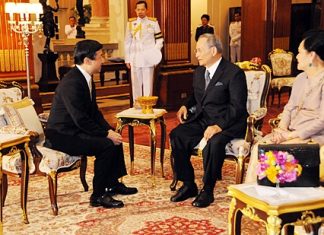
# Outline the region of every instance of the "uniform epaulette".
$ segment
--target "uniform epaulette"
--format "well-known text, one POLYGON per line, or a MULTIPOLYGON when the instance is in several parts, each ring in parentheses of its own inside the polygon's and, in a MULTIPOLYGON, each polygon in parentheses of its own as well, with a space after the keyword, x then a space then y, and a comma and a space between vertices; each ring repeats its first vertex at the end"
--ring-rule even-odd
POLYGON ((128 21, 131 22, 136 20, 138 18, 134 17, 133 18, 129 18, 128 21))
POLYGON ((149 20, 153 21, 157 21, 157 18, 152 17, 148 17, 149 20))

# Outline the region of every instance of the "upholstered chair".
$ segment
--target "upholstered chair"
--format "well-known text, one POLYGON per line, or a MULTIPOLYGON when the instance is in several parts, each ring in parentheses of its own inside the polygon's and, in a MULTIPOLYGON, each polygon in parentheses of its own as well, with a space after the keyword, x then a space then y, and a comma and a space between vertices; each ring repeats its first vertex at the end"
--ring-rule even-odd
POLYGON ((280 104, 282 88, 287 87, 290 93, 290 91, 295 80, 295 76, 293 76, 292 66, 294 57, 293 53, 280 49, 276 49, 271 52, 270 52, 268 56, 271 64, 271 68, 273 77, 271 83, 271 91, 272 97, 271 104, 273 104, 275 92, 278 91, 278 106, 280 106, 280 104))
MULTIPOLYGON (((247 127, 246 134, 244 139, 234 139, 226 145, 226 158, 234 159, 236 163, 236 172, 235 181, 237 184, 242 182, 245 169, 245 163, 249 157, 252 144, 262 136, 261 130, 264 118, 267 112, 266 102, 271 80, 271 71, 268 65, 264 65, 258 66, 248 61, 246 61, 237 63, 238 66, 242 68, 245 72, 248 90, 247 109, 249 113, 249 117, 247 119, 247 127)), ((171 153, 171 166, 173 170, 173 181, 170 186, 171 190, 176 190, 177 178, 174 169, 173 157, 171 153)), ((193 154, 196 155, 201 155, 202 153, 199 146, 197 146, 193 154)))
MULTIPOLYGON (((27 198, 29 174, 35 173, 35 165, 32 158, 25 159, 27 155, 20 151, 15 151, 2 156, 2 196, 1 194, 2 205, 4 205, 5 199, 7 194, 8 182, 8 175, 13 176, 17 176, 21 177, 21 207, 23 211, 24 222, 28 224, 26 204, 27 198), (25 169, 26 164, 29 171, 29 172, 25 169), (27 160, 27 164, 24 163, 27 160), (26 182, 25 184, 22 182, 26 182)), ((9 103, 16 102, 22 99, 23 95, 23 88, 16 82, 8 82, 0 81, 0 134, 29 134, 24 127, 8 125, 6 118, 6 114, 1 106, 9 103)), ((12 119, 12 122, 17 123, 19 120, 12 119)))
MULTIPOLYGON (((29 173, 32 174, 36 173, 38 174, 47 176, 49 184, 49 191, 52 210, 54 215, 58 215, 57 196, 57 178, 59 173, 69 171, 80 167, 80 178, 85 191, 88 191, 88 186, 85 177, 87 162, 86 156, 71 156, 62 152, 43 147, 43 143, 45 138, 44 134, 43 127, 33 106, 34 102, 28 98, 21 99, 21 96, 20 99, 11 99, 7 98, 4 100, 10 100, 11 102, 2 104, 2 108, 4 115, 6 126, 2 127, 1 130, 7 133, 9 132, 22 134, 27 132, 29 130, 36 137, 30 146, 30 147, 34 159, 29 159, 29 173)), ((5 201, 8 186, 7 179, 7 174, 21 174, 22 166, 20 156, 3 156, 3 163, 4 175, 3 180, 3 192, 2 200, 5 201)), ((0 98, 1 96, 1 89, 0 90, 0 98)))

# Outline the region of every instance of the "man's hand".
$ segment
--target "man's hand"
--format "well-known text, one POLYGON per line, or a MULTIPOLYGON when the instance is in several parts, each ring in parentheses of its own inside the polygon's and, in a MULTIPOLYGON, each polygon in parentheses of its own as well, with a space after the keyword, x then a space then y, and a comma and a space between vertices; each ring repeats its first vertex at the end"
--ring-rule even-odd
POLYGON ((213 126, 208 126, 204 133, 204 137, 207 141, 211 138, 216 134, 221 132, 223 130, 217 125, 211 125, 213 126))
POLYGON ((122 136, 118 133, 112 130, 109 130, 108 133, 107 139, 108 138, 113 141, 114 145, 120 145, 122 142, 122 136))
POLYGON ((187 108, 185 106, 181 106, 177 113, 177 117, 180 123, 182 124, 186 121, 187 117, 187 108))
POLYGON ((126 63, 126 67, 129 69, 131 69, 131 67, 130 63, 126 63))

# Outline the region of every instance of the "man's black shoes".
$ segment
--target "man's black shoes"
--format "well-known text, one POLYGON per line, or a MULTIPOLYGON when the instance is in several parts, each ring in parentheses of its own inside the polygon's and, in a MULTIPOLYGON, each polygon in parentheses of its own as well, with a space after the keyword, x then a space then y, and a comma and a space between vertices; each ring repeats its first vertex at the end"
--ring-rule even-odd
POLYGON ((214 202, 214 197, 213 192, 209 192, 203 189, 202 189, 199 194, 192 203, 193 206, 195 207, 204 208, 202 207, 207 207, 212 203, 214 202))
POLYGON ((113 198, 112 197, 112 196, 108 194, 104 194, 103 196, 97 197, 96 197, 92 195, 90 198, 90 205, 93 207, 97 207, 102 206, 105 208, 120 208, 124 206, 124 203, 121 201, 117 200, 113 198))
POLYGON ((174 196, 172 196, 170 200, 173 202, 178 202, 186 200, 189 198, 197 196, 198 192, 198 190, 196 184, 194 184, 190 187, 184 184, 182 187, 181 186, 174 196))
POLYGON ((122 195, 127 195, 136 194, 138 192, 137 188, 133 187, 128 187, 123 184, 123 183, 119 183, 114 186, 106 189, 106 194, 113 195, 119 194, 122 195))

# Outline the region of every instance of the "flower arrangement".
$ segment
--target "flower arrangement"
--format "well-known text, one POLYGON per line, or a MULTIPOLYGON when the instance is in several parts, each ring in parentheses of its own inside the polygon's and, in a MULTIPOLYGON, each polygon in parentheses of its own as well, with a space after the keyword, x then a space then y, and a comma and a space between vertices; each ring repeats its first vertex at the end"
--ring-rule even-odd
POLYGON ((256 64, 257 66, 261 66, 262 61, 260 57, 254 57, 249 61, 252 63, 256 64))
POLYGON ((261 151, 259 157, 259 162, 257 167, 257 171, 258 179, 260 180, 266 177, 273 183, 279 184, 280 183, 292 182, 296 180, 298 176, 300 176, 302 172, 302 168, 300 164, 298 164, 298 160, 292 155, 287 152, 279 151, 269 151, 267 152, 261 151))

